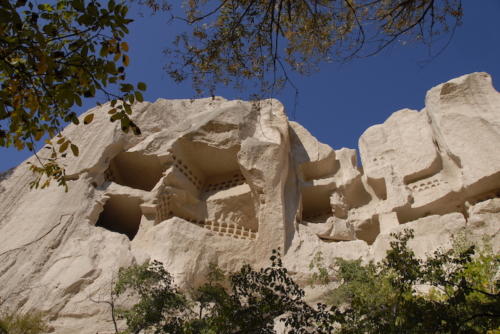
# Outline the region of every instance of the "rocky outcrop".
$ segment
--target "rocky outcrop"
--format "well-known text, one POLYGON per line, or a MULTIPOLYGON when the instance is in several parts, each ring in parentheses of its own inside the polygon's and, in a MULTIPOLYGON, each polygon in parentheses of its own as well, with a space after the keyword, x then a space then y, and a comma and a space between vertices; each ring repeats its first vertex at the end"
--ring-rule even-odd
POLYGON ((32 176, 25 163, 0 177, 0 301, 4 307, 26 310, 38 309, 50 315, 51 325, 57 333, 105 333, 113 329, 106 300, 118 268, 152 259, 162 261, 181 287, 189 288, 202 283, 211 262, 231 272, 245 263, 265 266, 272 249, 281 249, 286 265, 299 281, 307 279, 310 260, 318 251, 329 264, 337 257, 377 260, 383 258, 391 233, 411 226, 417 235, 412 244, 419 257, 440 247, 448 247, 452 235, 466 229, 472 238, 491 237, 494 250, 499 252, 500 186, 500 95, 492 86, 490 77, 484 73, 475 73, 449 81, 430 90, 423 111, 402 110, 395 113, 383 124, 370 127, 359 140, 361 167, 355 150, 344 148, 337 150, 317 141, 303 126, 288 120, 281 104, 276 99, 257 102, 228 101, 221 98, 192 100, 163 100, 136 104, 133 117, 142 130, 142 136, 127 135, 107 119, 106 106, 92 110, 95 120, 88 126, 69 125, 63 133, 82 148, 81 158, 68 157, 63 160, 69 179, 69 193, 55 186, 37 190, 28 189, 32 176))

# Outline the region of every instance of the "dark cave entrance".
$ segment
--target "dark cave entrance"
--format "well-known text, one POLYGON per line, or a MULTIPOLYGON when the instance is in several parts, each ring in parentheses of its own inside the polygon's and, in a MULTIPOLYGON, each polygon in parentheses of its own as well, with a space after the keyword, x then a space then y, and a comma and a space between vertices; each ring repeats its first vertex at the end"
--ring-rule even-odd
POLYGON ((142 215, 140 207, 141 202, 139 199, 122 195, 111 195, 111 197, 107 200, 101 213, 97 221, 96 225, 104 228, 110 231, 120 233, 126 235, 131 240, 134 238, 139 228, 142 215))

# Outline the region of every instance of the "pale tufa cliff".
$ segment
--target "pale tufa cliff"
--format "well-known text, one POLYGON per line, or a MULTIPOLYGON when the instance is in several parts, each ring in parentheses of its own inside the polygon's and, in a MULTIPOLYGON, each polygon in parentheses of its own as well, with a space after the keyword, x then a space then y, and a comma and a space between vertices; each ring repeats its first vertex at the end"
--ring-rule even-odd
POLYGON ((369 127, 359 141, 362 168, 358 164, 356 150, 344 148, 337 150, 319 142, 302 126, 288 120, 281 104, 275 100, 266 100, 256 104, 219 98, 194 100, 159 100, 154 103, 138 103, 133 116, 143 133, 140 137, 124 134, 115 123, 110 123, 106 112, 94 108, 95 120, 88 126, 68 126, 63 133, 81 147, 81 157, 64 159, 69 181, 69 192, 55 185, 43 190, 30 190, 28 186, 33 177, 26 163, 0 176, 0 303, 2 308, 45 311, 49 314, 50 324, 56 333, 114 333, 108 306, 97 301, 106 300, 118 268, 152 259, 161 260, 180 286, 191 287, 202 283, 211 261, 228 271, 239 269, 243 263, 266 266, 272 249, 281 249, 285 264, 299 282, 305 282, 309 274, 308 264, 319 250, 328 264, 337 257, 381 260, 388 246, 389 233, 411 226, 417 236, 411 243, 419 256, 450 244, 450 237, 465 229, 471 238, 490 237, 495 253, 500 249, 500 98, 486 73, 474 73, 450 81, 429 90, 423 111, 403 110, 396 112, 382 124, 369 127))

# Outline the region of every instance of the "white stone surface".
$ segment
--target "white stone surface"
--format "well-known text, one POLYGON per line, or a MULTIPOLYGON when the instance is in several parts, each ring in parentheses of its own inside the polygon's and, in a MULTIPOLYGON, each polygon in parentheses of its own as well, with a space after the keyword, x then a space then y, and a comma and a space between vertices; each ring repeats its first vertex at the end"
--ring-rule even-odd
MULTIPOLYGON (((360 139, 362 167, 357 165, 356 150, 344 148, 336 150, 320 142, 298 123, 288 121, 282 105, 276 100, 261 101, 256 105, 242 101, 228 101, 220 97, 197 100, 161 100, 135 105, 133 117, 142 130, 141 137, 122 133, 116 124, 108 122, 107 106, 93 109, 95 120, 88 126, 68 126, 63 133, 80 146, 81 156, 62 159, 71 178, 68 194, 56 186, 41 190, 29 190, 29 183, 33 178, 26 163, 0 175, 0 307, 24 311, 37 309, 47 312, 54 333, 98 333, 113 332, 108 306, 99 302, 107 299, 118 268, 153 259, 162 261, 182 288, 191 288, 203 283, 210 263, 215 263, 227 271, 238 270, 245 262, 257 267, 267 265, 272 249, 280 249, 285 264, 298 282, 305 285, 310 276, 309 263, 319 251, 328 267, 339 257, 366 261, 383 259, 391 239, 390 234, 411 227, 417 235, 411 244, 418 256, 449 246, 454 235, 466 233, 471 239, 489 238, 495 252, 500 252, 500 154, 500 94, 491 86, 491 79, 486 73, 475 73, 449 81, 430 90, 423 111, 403 110, 394 113, 385 123, 368 128, 360 139)), ((322 288, 310 288, 309 300, 317 300, 322 288)))

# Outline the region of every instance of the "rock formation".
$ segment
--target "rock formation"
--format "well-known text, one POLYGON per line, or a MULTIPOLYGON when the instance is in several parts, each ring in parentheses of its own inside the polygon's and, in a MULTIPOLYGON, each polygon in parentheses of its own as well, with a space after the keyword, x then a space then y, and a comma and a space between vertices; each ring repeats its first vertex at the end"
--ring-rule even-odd
POLYGON ((471 238, 490 235, 495 252, 500 250, 499 222, 500 216, 500 94, 492 86, 491 79, 486 73, 474 73, 450 81, 429 90, 424 110, 400 110, 382 124, 370 127, 359 139, 361 168, 355 150, 344 148, 337 150, 319 142, 302 126, 287 119, 283 106, 276 99, 254 103, 217 98, 194 100, 159 100, 153 103, 137 103, 133 118, 143 131, 140 137, 124 134, 116 124, 110 123, 104 107, 91 109, 96 119, 88 126, 68 125, 63 134, 81 147, 81 156, 62 159, 69 182, 69 193, 57 186, 36 190, 28 189, 33 176, 25 163, 0 176, 0 301, 3 307, 48 312, 55 333, 113 333, 108 306, 98 301, 106 300, 118 268, 152 259, 162 261, 181 287, 191 287, 202 283, 211 261, 228 271, 237 270, 244 263, 267 265, 271 250, 280 248, 286 265, 300 282, 308 276, 308 264, 319 250, 329 264, 337 257, 380 260, 388 247, 389 233, 411 226, 417 235, 412 244, 418 256, 449 245, 451 235, 466 229, 471 238))

